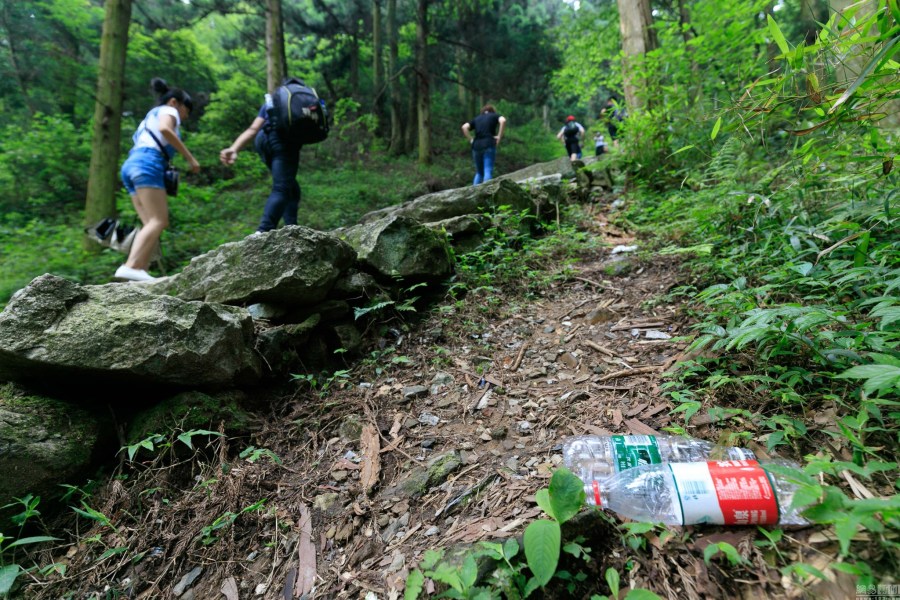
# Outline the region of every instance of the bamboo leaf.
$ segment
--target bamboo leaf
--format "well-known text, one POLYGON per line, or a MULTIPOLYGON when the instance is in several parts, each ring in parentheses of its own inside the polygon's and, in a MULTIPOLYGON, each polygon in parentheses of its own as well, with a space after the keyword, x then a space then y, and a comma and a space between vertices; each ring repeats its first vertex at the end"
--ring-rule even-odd
POLYGON ((770 15, 767 14, 768 28, 776 44, 777 44, 783 55, 787 55, 790 50, 787 42, 784 36, 776 22, 770 15))
POLYGON ((847 101, 866 80, 876 68, 885 60, 890 57, 893 48, 900 40, 900 36, 891 39, 873 59, 864 67, 859 76, 847 89, 828 111, 828 114, 831 114, 847 101))
POLYGON ((715 140, 718 134, 722 124, 722 119, 720 115, 717 119, 713 127, 710 137, 711 140, 715 140))

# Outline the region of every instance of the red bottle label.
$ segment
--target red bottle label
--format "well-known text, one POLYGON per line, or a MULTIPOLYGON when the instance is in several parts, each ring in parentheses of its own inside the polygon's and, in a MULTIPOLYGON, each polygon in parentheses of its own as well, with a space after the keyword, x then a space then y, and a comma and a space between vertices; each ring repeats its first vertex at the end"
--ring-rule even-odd
POLYGON ((750 460, 746 461, 720 461, 708 463, 713 483, 725 524, 732 525, 743 525, 776 524, 779 516, 777 501, 772 485, 767 475, 757 461, 750 460))
POLYGON ((736 460, 732 461, 712 461, 705 463, 674 463, 670 465, 677 487, 683 525, 704 523, 734 525, 757 525, 777 523, 779 517, 777 499, 768 476, 755 460, 736 460))

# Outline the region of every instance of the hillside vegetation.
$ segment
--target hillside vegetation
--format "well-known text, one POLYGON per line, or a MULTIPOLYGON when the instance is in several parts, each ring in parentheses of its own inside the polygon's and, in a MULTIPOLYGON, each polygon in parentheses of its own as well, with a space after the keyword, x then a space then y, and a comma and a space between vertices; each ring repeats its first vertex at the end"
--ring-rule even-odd
MULTIPOLYGON (((606 130, 599 107, 623 86, 623 63, 640 90, 615 146, 593 168, 609 170, 617 187, 543 225, 542 238, 524 238, 515 214, 494 228, 488 245, 458 258, 457 275, 436 307, 386 313, 363 359, 330 372, 297 374, 279 393, 254 405, 260 426, 242 438, 210 434, 185 445, 179 425, 158 432, 152 450, 100 472, 93 482, 68 488, 73 511, 42 520, 38 498, 2 509, 18 516, 24 527, 0 537, 0 588, 14 577, 24 597, 155 597, 201 563, 209 569, 204 589, 215 594, 231 577, 270 582, 264 597, 276 597, 308 564, 285 562, 301 543, 315 546, 316 597, 414 597, 441 593, 456 598, 738 597, 871 596, 896 590, 900 536, 900 352, 900 240, 897 227, 900 13, 894 0, 872 1, 809 16, 800 1, 771 2, 653 2, 656 49, 622 62, 615 2, 580 3, 435 3, 434 72, 451 74, 434 85, 433 164, 415 162, 411 146, 392 153, 377 104, 352 95, 347 38, 322 33, 333 21, 364 22, 362 15, 313 11, 321 23, 293 2, 294 26, 322 27, 320 48, 297 42, 291 56, 315 85, 334 91, 335 126, 328 142, 302 151, 300 222, 324 230, 348 224, 370 210, 471 181, 472 166, 458 127, 492 96, 511 124, 497 164, 501 173, 564 153, 554 135, 565 114, 576 113, 592 133, 606 130), (574 516, 584 497, 559 466, 557 443, 565 436, 599 430, 634 431, 634 418, 657 432, 692 435, 794 460, 800 469, 786 469, 811 527, 680 528, 629 522, 595 511, 574 516), (349 415, 381 432, 381 492, 437 451, 472 444, 477 457, 420 499, 355 497, 358 475, 340 459, 361 447, 339 428, 349 415), (504 413, 547 352, 570 353, 593 324, 614 336, 609 356, 590 359, 589 394, 552 407, 535 398, 535 421, 504 413), (493 385, 501 402, 486 415, 450 407, 436 435, 408 421, 435 407, 423 402, 399 408, 377 392, 429 381, 436 371, 453 371, 459 388, 493 385), (671 342, 636 346, 612 327, 652 322, 672 327, 671 342), (624 273, 609 264, 610 246, 637 243, 640 251, 624 273), (312 541, 303 535, 304 511, 331 492, 347 503, 316 507, 312 541), (485 61, 457 63, 446 39, 466 39, 485 61), (489 43, 474 33, 478 15, 502 27, 489 43), (651 366, 636 383, 604 376, 635 366, 651 366), (555 543, 534 545, 526 531, 560 531, 555 543), (536 69, 519 83, 511 74, 527 71, 519 61, 530 52, 536 69), (523 350, 519 372, 518 349, 546 338, 547 351, 523 350), (457 89, 464 63, 471 88, 457 89), (616 317, 598 322, 585 306, 616 317), (515 429, 523 419, 536 428, 528 433, 515 429), (378 542, 388 526, 401 535, 378 542)), ((165 270, 175 273, 194 256, 253 231, 267 191, 267 173, 249 150, 233 169, 218 166, 214 159, 255 112, 263 86, 256 72, 266 59, 243 38, 260 27, 259 17, 215 14, 207 21, 186 19, 172 36, 162 29, 161 3, 152 3, 133 29, 129 52, 132 122, 148 108, 133 98, 165 65, 154 59, 161 47, 189 58, 168 77, 210 91, 210 102, 185 137, 204 167, 171 203, 172 227, 164 236, 165 270)), ((85 283, 106 283, 122 255, 82 248, 81 216, 89 155, 88 98, 76 98, 69 113, 54 94, 15 109, 9 92, 0 91, 7 107, 0 164, 0 301, 46 270, 85 283)), ((413 15, 404 13, 400 59, 411 64, 413 15)), ((68 31, 77 25, 48 10, 37 15, 68 31)), ((125 218, 135 218, 124 192, 117 204, 125 218)))

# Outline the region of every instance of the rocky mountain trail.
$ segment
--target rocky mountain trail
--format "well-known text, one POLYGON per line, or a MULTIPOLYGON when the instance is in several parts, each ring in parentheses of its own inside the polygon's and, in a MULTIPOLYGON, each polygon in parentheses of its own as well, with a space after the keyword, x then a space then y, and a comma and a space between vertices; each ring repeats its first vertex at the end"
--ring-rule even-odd
POLYGON ((55 598, 79 576, 79 590, 101 592, 104 587, 145 590, 138 597, 218 598, 315 598, 398 597, 410 572, 429 548, 448 548, 521 535, 526 525, 541 514, 533 498, 562 460, 558 445, 566 436, 590 433, 656 433, 671 422, 670 405, 659 392, 660 377, 686 347, 677 336, 687 328, 684 313, 665 296, 682 278, 676 258, 638 259, 632 235, 613 226, 601 211, 586 224, 604 241, 536 298, 510 298, 504 307, 486 307, 476 295, 438 308, 403 334, 398 326, 374 348, 370 359, 302 389, 293 382, 259 429, 241 440, 213 436, 198 458, 176 441, 148 459, 123 465, 120 475, 94 491, 91 504, 101 503, 103 515, 82 542, 47 560, 66 566, 66 575, 27 589, 33 597, 55 598), (117 526, 127 515, 137 520, 138 526, 117 526), (107 547, 99 561, 92 543, 107 547))

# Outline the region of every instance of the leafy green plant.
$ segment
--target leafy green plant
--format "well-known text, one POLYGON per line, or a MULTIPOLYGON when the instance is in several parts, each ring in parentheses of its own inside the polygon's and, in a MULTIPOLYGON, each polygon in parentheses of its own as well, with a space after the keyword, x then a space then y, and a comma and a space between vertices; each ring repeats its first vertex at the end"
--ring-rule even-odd
POLYGON ((561 525, 576 515, 585 503, 584 483, 564 467, 554 472, 549 487, 538 491, 535 497, 542 510, 550 516, 552 520, 540 519, 529 524, 524 533, 524 547, 528 565, 534 576, 526 586, 526 591, 545 586, 553 576, 556 571, 561 549, 561 525))
POLYGON ((262 509, 267 501, 266 499, 261 499, 256 502, 244 508, 237 513, 228 511, 218 517, 210 524, 202 528, 200 539, 203 545, 211 545, 220 539, 214 533, 220 530, 232 526, 240 515, 250 512, 255 512, 262 509))
POLYGON ((14 524, 20 526, 20 534, 27 521, 34 518, 40 520, 41 513, 36 509, 40 503, 41 497, 28 494, 21 498, 14 498, 15 502, 0 507, 0 510, 8 508, 21 507, 21 512, 11 516, 10 521, 14 524))
POLYGON ((10 550, 28 545, 51 541, 57 541, 59 538, 48 536, 35 536, 17 539, 6 537, 0 532, 0 596, 4 596, 8 595, 19 576, 28 570, 18 564, 8 562, 10 550))
POLYGON ((312 374, 292 374, 291 376, 294 381, 305 382, 312 390, 317 392, 320 397, 325 397, 336 381, 341 382, 349 379, 350 370, 342 369, 334 372, 327 376, 324 380, 320 380, 319 376, 312 374))
POLYGON ((180 442, 190 450, 194 450, 193 442, 193 438, 197 436, 217 436, 222 437, 223 433, 202 429, 188 430, 178 434, 173 441, 160 434, 152 434, 141 440, 130 445, 122 447, 119 452, 126 451, 129 461, 133 461, 135 456, 140 449, 144 449, 150 452, 154 452, 157 448, 167 448, 171 447, 174 441, 180 442))
POLYGON ((481 542, 477 550, 466 554, 459 565, 443 560, 443 551, 427 551, 419 568, 411 572, 407 585, 406 598, 413 599, 419 596, 426 576, 446 585, 450 588, 438 597, 465 599, 493 598, 499 590, 508 598, 526 598, 539 588, 544 587, 554 576, 567 581, 580 581, 584 579, 583 573, 574 575, 557 569, 561 552, 566 552, 579 559, 589 560, 590 550, 576 541, 562 545, 562 524, 571 519, 584 505, 585 495, 581 480, 564 467, 554 472, 549 487, 538 491, 535 498, 538 504, 551 519, 539 519, 526 526, 523 538, 525 561, 521 561, 519 542, 512 538, 503 543, 481 542), (485 585, 477 586, 478 567, 476 560, 480 557, 487 557, 497 564, 485 585), (531 572, 530 578, 525 574, 526 568, 531 572))
POLYGON ((254 446, 249 446, 240 453, 239 457, 245 459, 250 463, 254 463, 262 458, 266 458, 277 464, 282 464, 282 460, 272 450, 265 448, 258 448, 254 446))

